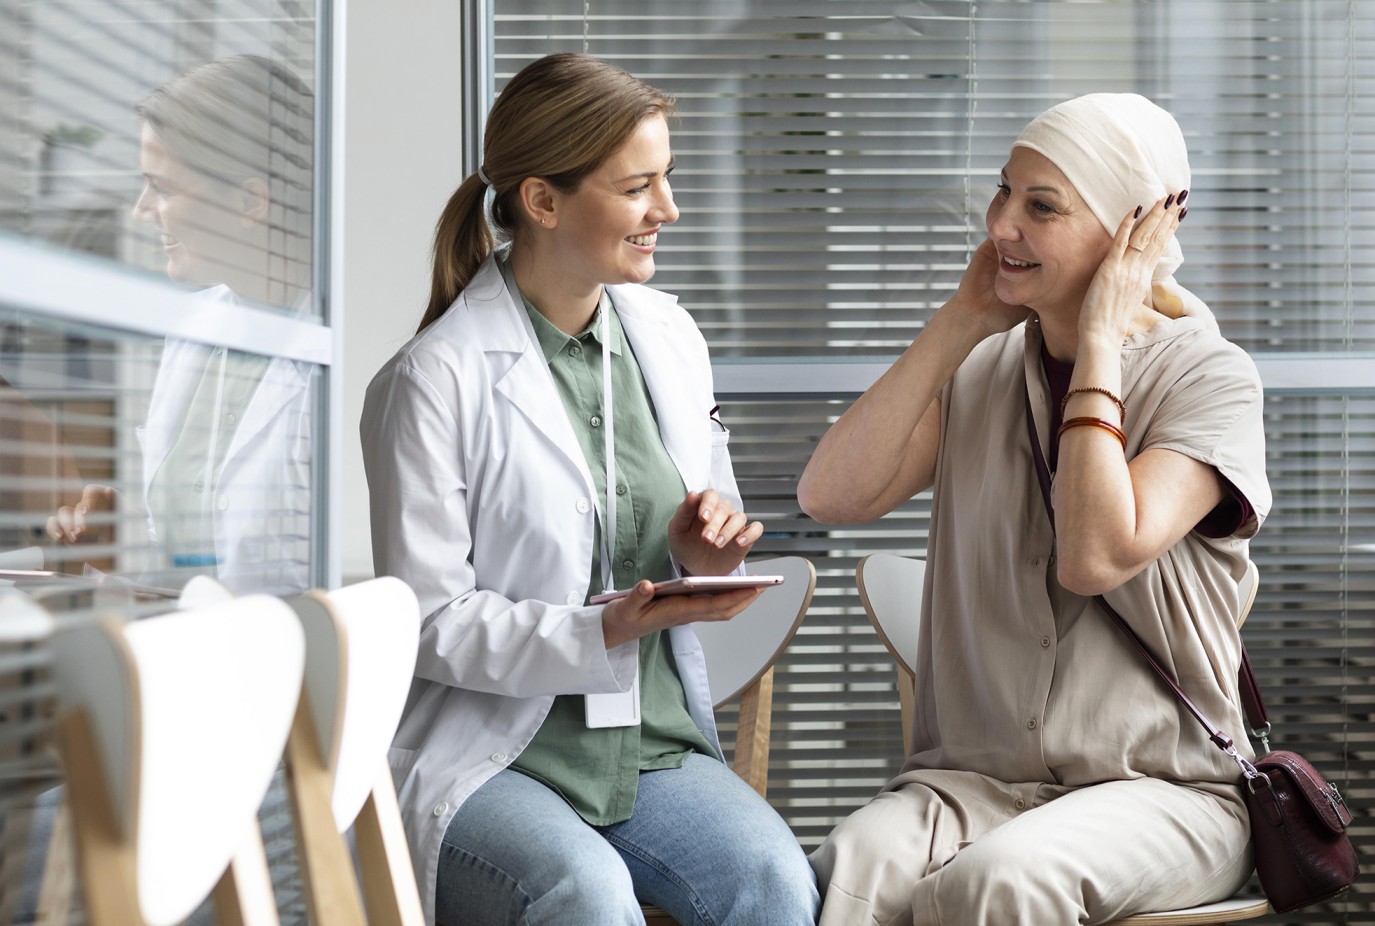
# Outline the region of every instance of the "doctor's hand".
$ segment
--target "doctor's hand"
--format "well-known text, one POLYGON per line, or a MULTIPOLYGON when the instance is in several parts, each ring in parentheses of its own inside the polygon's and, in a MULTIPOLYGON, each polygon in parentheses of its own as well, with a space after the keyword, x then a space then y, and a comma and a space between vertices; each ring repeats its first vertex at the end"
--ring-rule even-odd
POLYGON ((710 488, 700 492, 689 492, 669 522, 668 537, 671 555, 687 574, 702 576, 730 575, 741 564, 763 532, 763 525, 760 521, 748 522, 744 513, 736 511, 731 501, 710 488))
POLYGON ((63 507, 47 521, 46 532, 51 539, 68 544, 108 542, 113 539, 111 525, 96 518, 96 523, 91 525, 89 515, 109 512, 114 509, 117 496, 116 490, 109 486, 90 484, 83 489, 81 498, 75 505, 63 507))
POLYGON ((654 631, 693 622, 729 620, 741 612, 763 592, 761 588, 742 589, 711 594, 653 597, 653 584, 648 580, 640 580, 626 597, 613 600, 604 606, 602 618, 605 644, 608 650, 654 631))

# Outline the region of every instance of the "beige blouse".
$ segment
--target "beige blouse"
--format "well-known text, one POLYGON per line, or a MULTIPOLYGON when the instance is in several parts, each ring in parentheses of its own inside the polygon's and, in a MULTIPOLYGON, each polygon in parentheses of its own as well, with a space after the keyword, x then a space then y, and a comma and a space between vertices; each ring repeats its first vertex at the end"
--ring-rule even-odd
MULTIPOLYGON (((1035 320, 980 344, 942 391, 942 436, 936 471, 917 671, 914 753, 906 767, 972 770, 1006 782, 1040 782, 1074 787, 1110 780, 1149 776, 1184 782, 1236 782, 1238 766, 1214 747, 1091 599, 1069 593, 1055 581, 1053 533, 1044 509, 1024 422, 1023 382, 1027 382, 1044 453, 1048 451, 1049 394, 1040 362, 1041 333, 1035 320)), ((1270 509, 1271 495, 1265 475, 1261 382, 1251 359, 1204 322, 1188 317, 1165 321, 1125 342, 1122 355, 1128 458, 1150 448, 1169 448, 1217 468, 1247 499, 1256 514, 1233 536, 1213 540, 1192 532, 1142 572, 1106 595, 1202 710, 1250 756, 1237 694, 1239 588, 1252 536, 1270 509)))

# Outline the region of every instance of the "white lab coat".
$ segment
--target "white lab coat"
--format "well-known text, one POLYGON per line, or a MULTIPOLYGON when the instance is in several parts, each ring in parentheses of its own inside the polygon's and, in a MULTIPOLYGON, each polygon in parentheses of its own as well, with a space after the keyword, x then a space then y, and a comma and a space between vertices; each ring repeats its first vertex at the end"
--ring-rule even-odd
MULTIPOLYGON (((360 430, 370 495, 375 570, 410 582, 421 602, 422 626, 416 676, 390 756, 422 897, 432 923, 440 841, 456 810, 479 786, 512 762, 535 736, 558 694, 625 691, 637 671, 637 642, 605 650, 600 607, 586 607, 598 504, 595 486, 538 342, 531 338, 523 309, 508 292, 496 262, 490 256, 447 313, 410 341, 383 367, 368 387, 360 430)), ((740 505, 726 446, 728 434, 709 417, 715 405, 706 341, 675 298, 639 285, 608 287, 649 390, 665 447, 689 490, 713 487, 740 505)), ((694 723, 719 750, 702 649, 691 627, 676 627, 668 635, 694 723)))
MULTIPOLYGON (((303 591, 309 587, 310 526, 312 491, 311 365, 276 357, 268 365, 233 434, 215 484, 213 522, 217 578, 235 592, 268 592, 280 594, 303 591)), ((180 340, 167 340, 151 394, 146 422, 135 430, 142 452, 145 505, 154 479, 185 424, 187 410, 213 348, 204 344, 180 340)), ((210 300, 232 301, 234 297, 227 287, 215 287, 199 295, 210 300)), ((149 532, 156 545, 160 538, 150 505, 149 532)))

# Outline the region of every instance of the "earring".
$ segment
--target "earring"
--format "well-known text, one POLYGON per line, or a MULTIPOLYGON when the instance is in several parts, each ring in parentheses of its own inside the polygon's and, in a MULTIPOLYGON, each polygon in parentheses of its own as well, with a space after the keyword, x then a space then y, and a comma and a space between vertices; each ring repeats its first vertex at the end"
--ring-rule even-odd
POLYGON ((541 217, 540 222, 540 224, 542 227, 546 225, 546 219, 543 217, 541 217))

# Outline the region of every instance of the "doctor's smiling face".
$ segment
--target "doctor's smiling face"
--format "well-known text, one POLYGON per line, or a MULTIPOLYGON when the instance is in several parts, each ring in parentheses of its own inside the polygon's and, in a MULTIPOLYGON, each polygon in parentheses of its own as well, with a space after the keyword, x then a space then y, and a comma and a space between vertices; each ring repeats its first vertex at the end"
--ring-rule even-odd
POLYGON ((645 118, 625 143, 584 179, 573 193, 557 193, 550 235, 569 274, 584 276, 585 285, 644 283, 655 273, 654 257, 660 228, 679 219, 669 181, 673 163, 666 118, 657 114, 645 118))

